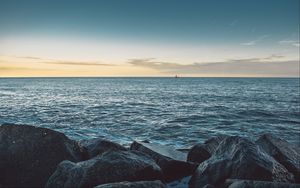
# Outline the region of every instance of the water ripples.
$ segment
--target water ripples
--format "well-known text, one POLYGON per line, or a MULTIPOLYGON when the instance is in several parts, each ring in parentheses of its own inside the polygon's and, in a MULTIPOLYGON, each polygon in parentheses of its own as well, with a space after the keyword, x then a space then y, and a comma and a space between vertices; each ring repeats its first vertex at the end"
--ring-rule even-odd
POLYGON ((29 124, 56 129, 75 139, 83 139, 99 137, 113 140, 127 145, 133 140, 149 140, 178 147, 188 147, 196 143, 218 134, 241 135, 254 139, 263 132, 271 132, 299 145, 300 123, 299 79, 259 79, 223 78, 183 78, 179 79, 165 78, 65 78, 58 79, 44 78, 28 79, 0 79, 0 123, 14 123, 29 124))

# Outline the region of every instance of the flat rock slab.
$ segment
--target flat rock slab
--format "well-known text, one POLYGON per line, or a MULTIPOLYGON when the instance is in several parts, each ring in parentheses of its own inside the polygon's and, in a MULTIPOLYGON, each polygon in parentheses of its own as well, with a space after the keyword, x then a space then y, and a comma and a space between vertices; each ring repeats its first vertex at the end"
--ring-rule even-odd
POLYGON ((110 183, 126 181, 142 181, 163 180, 163 176, 160 167, 156 164, 154 160, 148 156, 140 152, 136 151, 118 151, 110 150, 89 160, 83 161, 78 163, 74 163, 69 161, 64 161, 59 164, 56 171, 52 175, 49 179, 46 185, 46 188, 60 188, 64 187, 77 188, 91 188, 95 186, 107 183, 110 183))
POLYGON ((19 125, 5 124, 0 127, 0 178, 0 184, 4 187, 44 187, 44 186, 48 179, 55 170, 57 165, 64 160, 68 160, 76 162, 81 160, 81 154, 80 149, 75 141, 71 140, 61 133, 49 129, 36 127, 27 125, 19 125))
POLYGON ((140 147, 144 147, 146 150, 146 148, 161 155, 175 160, 182 161, 186 161, 187 155, 187 154, 177 150, 174 148, 170 146, 168 146, 157 144, 152 143, 138 142, 135 141, 133 144, 134 145, 140 145, 140 147))
POLYGON ((162 181, 157 180, 155 181, 148 181, 130 182, 125 182, 113 183, 105 184, 94 187, 95 188, 166 188, 166 185, 161 182, 162 181))
POLYGON ((294 174, 296 182, 300 183, 300 154, 299 149, 295 147, 291 144, 286 141, 271 134, 263 134, 256 142, 257 144, 270 155, 274 158, 280 163, 284 166, 285 166, 287 170, 294 174))
POLYGON ((163 172, 166 181, 169 182, 188 176, 192 174, 196 168, 197 165, 194 163, 186 162, 186 154, 182 152, 178 151, 174 148, 169 146, 164 146, 157 144, 153 144, 141 142, 138 142, 134 141, 131 146, 130 149, 142 152, 148 155, 154 159, 156 163, 160 166, 163 172))
POLYGON ((238 179, 247 179, 268 181, 287 182, 294 182, 293 175, 287 171, 285 167, 283 166, 262 150, 254 143, 248 139, 236 136, 232 136, 224 139, 217 148, 212 156, 207 160, 200 164, 190 181, 189 184, 191 188, 195 188, 202 187, 208 184, 214 185, 215 187, 219 187, 223 184, 225 180, 229 178, 238 179))

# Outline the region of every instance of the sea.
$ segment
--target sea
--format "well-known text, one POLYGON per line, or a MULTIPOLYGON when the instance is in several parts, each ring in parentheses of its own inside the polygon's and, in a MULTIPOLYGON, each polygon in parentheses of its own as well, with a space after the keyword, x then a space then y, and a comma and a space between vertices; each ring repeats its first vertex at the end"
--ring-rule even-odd
POLYGON ((25 124, 49 128, 62 132, 71 138, 76 140, 96 138, 104 138, 128 146, 133 140, 146 141, 173 146, 177 148, 188 148, 213 136, 221 134, 243 136, 255 141, 262 133, 273 133, 279 137, 300 146, 300 78, 0 78, 0 124, 8 123, 25 124))

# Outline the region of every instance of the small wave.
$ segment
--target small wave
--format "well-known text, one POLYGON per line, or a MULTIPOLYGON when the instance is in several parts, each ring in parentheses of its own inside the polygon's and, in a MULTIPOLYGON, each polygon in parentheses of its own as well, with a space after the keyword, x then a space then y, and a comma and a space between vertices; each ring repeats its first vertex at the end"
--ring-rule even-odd
POLYGON ((236 113, 241 116, 250 116, 254 117, 252 116, 257 117, 272 117, 276 116, 276 115, 270 112, 259 110, 246 110, 236 113))

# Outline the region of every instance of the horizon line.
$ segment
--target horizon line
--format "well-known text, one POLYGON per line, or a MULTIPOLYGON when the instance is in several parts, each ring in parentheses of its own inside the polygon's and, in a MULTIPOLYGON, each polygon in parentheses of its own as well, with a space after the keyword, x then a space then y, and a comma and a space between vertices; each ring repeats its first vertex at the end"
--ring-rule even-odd
POLYGON ((0 79, 15 78, 19 79, 26 78, 173 78, 177 79, 188 78, 288 78, 286 79, 291 78, 296 79, 296 78, 300 79, 300 74, 298 77, 290 76, 283 77, 273 76, 244 76, 246 77, 240 76, 180 76, 177 78, 174 77, 176 76, 3 76, 5 77, 0 76, 0 79))

